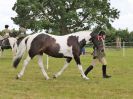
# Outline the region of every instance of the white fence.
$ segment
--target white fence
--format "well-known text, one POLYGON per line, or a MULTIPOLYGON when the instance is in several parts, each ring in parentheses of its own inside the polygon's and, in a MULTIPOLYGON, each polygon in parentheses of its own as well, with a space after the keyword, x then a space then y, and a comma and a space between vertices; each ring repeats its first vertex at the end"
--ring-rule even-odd
MULTIPOLYGON (((116 42, 118 43, 114 42, 106 42, 105 44, 105 48, 108 50, 113 49, 118 51, 119 50, 123 51, 122 52, 122 56, 125 56, 126 50, 126 48, 133 48, 133 42, 116 42)), ((90 44, 85 47, 88 47, 93 46, 93 44, 90 44)))
MULTIPOLYGON (((108 50, 113 49, 118 50, 118 49, 122 50, 122 56, 125 56, 126 50, 126 48, 133 48, 133 42, 118 42, 118 44, 115 43, 117 42, 108 42, 110 43, 105 43, 105 46, 107 50, 110 49, 108 50)), ((49 57, 47 56, 46 65, 48 70, 49 64, 49 57)), ((93 44, 90 44, 85 47, 89 46, 93 46, 93 44)))
POLYGON ((108 43, 104 44, 106 45, 106 48, 111 49, 111 48, 114 49, 122 49, 122 55, 125 56, 126 48, 133 48, 133 42, 116 42, 118 43, 114 42, 110 42, 112 43, 108 43))
POLYGON ((116 42, 118 43, 114 42, 110 42, 105 44, 106 46, 106 47, 110 48, 108 47, 113 48, 120 48, 126 47, 130 48, 128 47, 133 47, 133 42, 116 42))

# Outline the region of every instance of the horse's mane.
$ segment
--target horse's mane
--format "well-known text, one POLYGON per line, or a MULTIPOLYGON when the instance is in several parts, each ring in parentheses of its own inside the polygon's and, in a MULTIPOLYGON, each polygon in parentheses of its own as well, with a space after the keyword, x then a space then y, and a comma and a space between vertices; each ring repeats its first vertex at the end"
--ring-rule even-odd
MULTIPOLYGON (((44 32, 37 33, 39 34, 43 33, 44 34, 52 36, 66 36, 77 35, 81 34, 80 35, 87 32, 87 33, 91 33, 93 31, 89 30, 82 30, 84 31, 80 31, 69 33, 65 35, 56 35, 44 32)), ((36 33, 35 32, 35 34, 36 34, 36 33)), ((31 33, 31 35, 32 35, 32 34, 31 33)))
POLYGON ((80 35, 84 33, 86 34, 87 33, 91 33, 93 31, 89 30, 84 30, 82 31, 74 32, 70 34, 66 34, 69 35, 80 35))

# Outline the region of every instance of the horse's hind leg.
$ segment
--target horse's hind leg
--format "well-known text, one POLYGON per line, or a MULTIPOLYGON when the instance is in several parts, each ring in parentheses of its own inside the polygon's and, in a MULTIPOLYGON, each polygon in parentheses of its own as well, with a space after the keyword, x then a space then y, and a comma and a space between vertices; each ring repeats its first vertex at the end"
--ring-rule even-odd
POLYGON ((28 64, 31 59, 28 55, 27 57, 24 61, 22 70, 20 72, 17 76, 17 79, 21 78, 23 75, 26 68, 28 64))
POLYGON ((38 55, 38 63, 44 76, 46 79, 47 81, 49 78, 44 68, 43 62, 42 55, 38 55))
POLYGON ((68 66, 72 59, 73 58, 67 58, 65 63, 63 67, 60 71, 53 75, 55 76, 52 77, 56 78, 61 75, 68 66))

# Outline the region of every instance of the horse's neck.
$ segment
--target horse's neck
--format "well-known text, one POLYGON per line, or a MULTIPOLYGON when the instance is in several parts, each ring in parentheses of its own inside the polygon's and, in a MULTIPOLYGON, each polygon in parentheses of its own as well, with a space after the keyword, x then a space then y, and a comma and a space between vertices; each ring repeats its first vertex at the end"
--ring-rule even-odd
POLYGON ((86 44, 87 42, 88 44, 90 37, 91 39, 90 32, 86 31, 82 31, 84 32, 79 32, 81 33, 77 34, 80 42, 81 41, 86 40, 86 44))

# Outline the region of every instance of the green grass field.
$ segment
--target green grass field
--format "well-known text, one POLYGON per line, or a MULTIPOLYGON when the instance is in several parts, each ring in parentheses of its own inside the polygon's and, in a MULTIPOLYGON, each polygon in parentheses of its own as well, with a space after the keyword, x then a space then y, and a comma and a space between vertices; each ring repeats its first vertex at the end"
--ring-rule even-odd
MULTIPOLYGON (((64 63, 64 59, 59 59, 50 57, 49 64, 49 68, 47 71, 48 74, 51 78, 50 80, 45 80, 39 67, 37 63, 37 59, 36 57, 31 61, 30 62, 26 70, 24 75, 21 79, 17 80, 15 78, 18 72, 21 70, 22 66, 22 60, 17 69, 15 69, 11 66, 12 62, 12 57, 11 50, 9 50, 5 51, 3 55, 0 59, 0 99, 133 99, 133 50, 132 48, 128 48, 125 53, 125 57, 122 56, 122 50, 107 49, 106 54, 107 52, 108 69, 108 73, 113 77, 109 79, 103 79, 102 77, 101 64, 98 63, 96 67, 94 69, 88 76, 90 79, 87 81, 81 78, 79 71, 74 61, 74 59, 71 63, 65 72, 60 76, 56 79, 53 79, 52 77, 54 73, 56 73, 62 67, 64 63)), ((91 62, 92 56, 88 54, 87 55, 81 56, 81 60, 83 67, 84 71, 91 62)), ((44 58, 44 65, 46 61, 45 55, 44 58)), ((88 51, 90 50, 92 49, 88 49, 88 51)))

